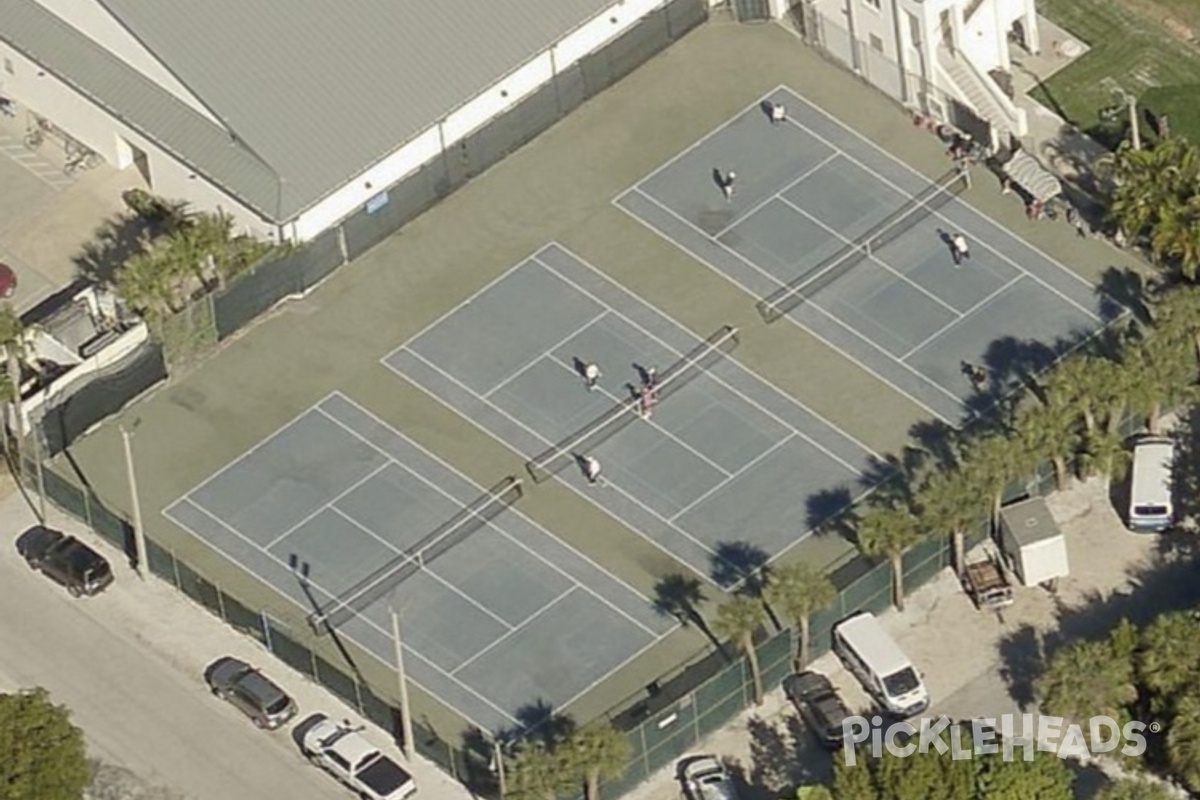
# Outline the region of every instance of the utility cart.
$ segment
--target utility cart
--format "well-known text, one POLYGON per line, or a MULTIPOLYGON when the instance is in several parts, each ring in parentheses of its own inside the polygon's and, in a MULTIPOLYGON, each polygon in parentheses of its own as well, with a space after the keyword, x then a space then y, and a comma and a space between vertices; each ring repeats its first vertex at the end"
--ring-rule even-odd
POLYGON ((964 576, 964 587, 974 603, 977 609, 999 612, 1004 608, 1014 603, 1014 593, 1003 566, 994 554, 989 553, 985 558, 965 565, 964 576))
POLYGON ((1070 574, 1066 541, 1042 498, 1031 498, 1003 508, 1000 513, 1001 544, 1006 562, 1024 586, 1042 586, 1052 591, 1056 590, 1059 579, 1070 574))

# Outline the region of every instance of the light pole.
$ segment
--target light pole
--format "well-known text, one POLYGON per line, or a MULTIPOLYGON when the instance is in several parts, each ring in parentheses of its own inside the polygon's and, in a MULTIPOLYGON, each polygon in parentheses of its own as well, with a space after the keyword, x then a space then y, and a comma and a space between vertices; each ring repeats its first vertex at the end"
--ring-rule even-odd
POLYGON ((140 578, 146 581, 148 574, 148 568, 146 546, 142 521, 140 502, 132 452, 131 435, 124 425, 120 425, 120 431, 122 436, 127 475, 132 507, 131 511, 135 548, 135 568, 140 578))
POLYGON ((414 758, 414 752, 412 722, 408 693, 407 678, 404 663, 403 648, 400 631, 400 617, 393 598, 389 603, 389 614, 390 614, 398 684, 402 733, 402 750, 410 760, 414 758))
POLYGON ((1127 106, 1131 131, 1131 143, 1134 150, 1141 150, 1141 145, 1140 128, 1137 113, 1137 101, 1136 96, 1119 87, 1114 89, 1114 94, 1118 95, 1127 106))

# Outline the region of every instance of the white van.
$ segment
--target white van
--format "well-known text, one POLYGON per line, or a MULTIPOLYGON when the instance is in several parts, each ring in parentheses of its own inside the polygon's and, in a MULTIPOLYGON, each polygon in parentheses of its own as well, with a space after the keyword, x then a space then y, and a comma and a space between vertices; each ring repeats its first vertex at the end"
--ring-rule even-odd
POLYGON ((833 630, 833 648, 847 668, 857 677, 867 691, 888 713, 904 718, 921 713, 930 705, 928 692, 915 668, 904 653, 871 612, 861 612, 838 623, 833 630))
POLYGON ((1174 457, 1174 441, 1167 437, 1146 435, 1134 441, 1130 488, 1130 502, 1127 523, 1130 530, 1160 532, 1170 528, 1174 521, 1174 511, 1172 499, 1172 476, 1174 457))

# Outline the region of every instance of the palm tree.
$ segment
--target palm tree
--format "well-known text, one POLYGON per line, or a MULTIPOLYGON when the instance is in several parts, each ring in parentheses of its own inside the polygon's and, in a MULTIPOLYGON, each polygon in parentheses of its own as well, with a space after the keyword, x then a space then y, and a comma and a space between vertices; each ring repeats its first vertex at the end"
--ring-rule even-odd
POLYGON ((1164 336, 1173 340, 1184 340, 1192 350, 1195 361, 1195 368, 1200 369, 1200 286, 1191 283, 1173 286, 1170 291, 1163 293, 1154 307, 1154 326, 1157 336, 1164 336))
POLYGON ((1132 659, 1119 657, 1110 641, 1083 640, 1070 643, 1056 652, 1034 686, 1041 710, 1046 713, 1079 721, 1097 716, 1120 717, 1122 709, 1136 698, 1132 659))
POLYGON ((767 573, 764 597, 767 603, 778 608, 799 630, 797 665, 801 668, 810 661, 810 618, 815 611, 829 607, 837 597, 836 588, 826 575, 801 562, 771 568, 767 573))
MULTIPOLYGON (((24 351, 24 331, 21 319, 11 304, 5 303, 0 309, 0 347, 4 348, 6 355, 7 380, 12 404, 15 446, 18 469, 23 468, 22 455, 22 448, 24 440, 24 411, 22 397, 21 359, 24 351)), ((0 430, 0 435, 4 435, 7 449, 7 431, 0 430)))
POLYGON ((1200 790, 1200 692, 1194 688, 1176 702, 1175 712, 1167 739, 1167 755, 1173 771, 1193 790, 1200 790))
POLYGON ((970 483, 976 487, 982 495, 990 499, 993 526, 998 517, 1005 490, 1009 483, 1024 473, 1027 456, 1021 444, 1005 434, 997 432, 980 436, 970 443, 964 457, 963 468, 970 483))
POLYGON ((627 736, 606 722, 596 722, 581 728, 572 735, 565 745, 572 752, 569 759, 585 786, 585 800, 600 800, 600 781, 615 779, 623 775, 632 755, 632 747, 627 736))
POLYGON ((1123 362, 1129 371, 1132 389, 1131 407, 1145 414, 1147 429, 1152 433, 1158 433, 1164 404, 1180 398, 1186 388, 1195 384, 1194 359, 1189 342, 1186 347, 1179 340, 1169 337, 1148 336, 1131 340, 1126 344, 1123 354, 1123 362))
POLYGON ((1123 778, 1107 784, 1095 795, 1095 800, 1175 800, 1179 796, 1164 783, 1158 783, 1147 777, 1140 778, 1123 778))
POLYGON ((1055 470, 1056 486, 1060 491, 1065 488, 1069 476, 1068 471, 1069 461, 1077 452, 1082 440, 1077 427, 1079 417, 1076 409, 1071 406, 1056 403, 1051 405, 1037 405, 1029 407, 1018 416, 1016 440, 1022 443, 1022 449, 1036 459, 1047 457, 1051 459, 1055 470))
POLYGON ((863 553, 871 557, 884 556, 889 560, 892 577, 892 604, 899 610, 904 610, 903 554, 921 538, 922 532, 917 519, 909 509, 901 505, 869 507, 860 520, 857 530, 857 544, 863 553))
POLYGON ((1138 655, 1138 673, 1141 685, 1164 697, 1171 697, 1196 680, 1196 665, 1200 663, 1200 622, 1191 611, 1162 614, 1143 630, 1138 655))
POLYGON ((1080 416, 1086 435, 1094 432, 1097 426, 1097 418, 1104 408, 1097 398, 1099 388, 1096 374, 1101 358, 1085 353, 1078 353, 1061 360, 1048 375, 1043 389, 1047 405, 1064 406, 1073 410, 1080 416))
POLYGON ((559 794, 574 789, 573 776, 575 772, 566 748, 551 749, 540 742, 528 744, 521 749, 506 770, 508 796, 524 800, 557 800, 559 794))
POLYGON ((967 530, 991 511, 986 494, 982 492, 966 471, 957 467, 930 473, 918 491, 916 502, 918 516, 926 529, 937 532, 948 532, 952 542, 953 566, 957 575, 962 578, 965 562, 965 535, 967 530))
POLYGON ((115 289, 126 305, 153 320, 160 319, 172 311, 172 293, 171 286, 173 278, 163 267, 159 259, 150 251, 134 254, 117 270, 115 278, 115 289))
POLYGON ((762 625, 765 613, 761 602, 755 598, 743 595, 733 597, 718 608, 713 628, 718 634, 735 642, 745 655, 750 667, 753 685, 753 697, 755 705, 761 705, 763 698, 763 683, 754 643, 755 636, 762 625))

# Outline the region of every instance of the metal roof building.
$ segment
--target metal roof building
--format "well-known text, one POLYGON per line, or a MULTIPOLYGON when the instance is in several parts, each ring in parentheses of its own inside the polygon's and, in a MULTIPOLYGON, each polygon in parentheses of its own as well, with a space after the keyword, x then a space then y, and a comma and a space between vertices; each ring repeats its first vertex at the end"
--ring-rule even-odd
POLYGON ((4 57, 2 91, 120 167, 136 165, 156 193, 207 207, 220 205, 250 227, 290 239, 308 239, 362 205, 380 187, 390 185, 551 78, 554 73, 611 40, 663 2, 657 0, 354 0, 345 4, 319 0, 212 0, 174 4, 158 0, 0 0, 0 52, 4 57))

